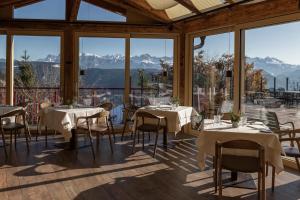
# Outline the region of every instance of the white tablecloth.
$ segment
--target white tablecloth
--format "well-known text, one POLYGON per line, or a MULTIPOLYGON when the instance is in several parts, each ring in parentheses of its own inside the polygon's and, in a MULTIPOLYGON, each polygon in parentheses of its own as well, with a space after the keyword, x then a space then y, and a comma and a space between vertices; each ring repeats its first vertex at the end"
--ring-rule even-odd
MULTIPOLYGON (((251 125, 241 126, 237 128, 232 128, 232 125, 224 122, 220 125, 213 125, 211 120, 205 120, 204 126, 204 130, 200 133, 197 140, 197 144, 199 151, 198 153, 199 165, 201 169, 205 169, 205 161, 207 155, 215 156, 215 145, 216 141, 225 142, 231 140, 248 140, 256 142, 261 145, 265 148, 265 159, 270 163, 276 168, 276 172, 278 173, 284 170, 282 159, 281 157, 282 149, 280 142, 277 135, 272 133, 268 133, 267 129, 264 125, 260 123, 256 123, 251 125)), ((237 150, 232 150, 225 152, 232 155, 254 155, 253 151, 237 150)))
MULTIPOLYGON (((173 109, 169 106, 162 106, 158 107, 154 106, 147 106, 139 109, 135 112, 143 111, 159 116, 161 116, 166 117, 168 125, 168 132, 174 133, 176 134, 181 131, 181 128, 185 125, 191 122, 191 117, 198 114, 194 108, 192 107, 180 106, 173 109)), ((133 117, 134 122, 134 126, 136 124, 135 119, 135 114, 133 117)))
POLYGON ((95 114, 101 111, 103 111, 103 108, 73 108, 71 109, 63 107, 47 107, 49 108, 42 109, 39 114, 39 115, 41 119, 40 124, 46 126, 48 128, 59 132, 62 133, 66 141, 69 141, 71 137, 71 132, 72 128, 75 128, 77 118, 83 116, 87 116, 95 114))

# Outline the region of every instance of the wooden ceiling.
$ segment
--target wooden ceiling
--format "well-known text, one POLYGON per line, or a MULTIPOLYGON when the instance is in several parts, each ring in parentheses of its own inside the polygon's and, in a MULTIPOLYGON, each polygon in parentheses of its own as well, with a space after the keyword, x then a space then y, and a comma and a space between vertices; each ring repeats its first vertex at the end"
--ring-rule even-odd
MULTIPOLYGON (((66 20, 71 22, 76 20, 81 1, 85 1, 86 2, 125 16, 130 12, 134 12, 150 19, 157 23, 168 24, 189 18, 195 16, 201 16, 221 9, 225 9, 229 8, 238 4, 241 4, 258 1, 256 0, 66 0, 66 20)), ((44 0, 0 0, 0 7, 11 6, 18 8, 43 1, 44 0)))

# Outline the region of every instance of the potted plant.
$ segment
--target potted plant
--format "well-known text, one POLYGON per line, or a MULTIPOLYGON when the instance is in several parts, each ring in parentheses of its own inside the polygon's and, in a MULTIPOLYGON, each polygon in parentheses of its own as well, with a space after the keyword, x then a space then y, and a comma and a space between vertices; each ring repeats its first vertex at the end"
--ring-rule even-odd
POLYGON ((232 126, 233 128, 237 128, 239 126, 240 116, 239 114, 236 114, 232 112, 231 114, 231 118, 232 126))
POLYGON ((176 106, 177 108, 180 104, 180 100, 179 97, 172 97, 171 96, 170 101, 171 104, 176 106))

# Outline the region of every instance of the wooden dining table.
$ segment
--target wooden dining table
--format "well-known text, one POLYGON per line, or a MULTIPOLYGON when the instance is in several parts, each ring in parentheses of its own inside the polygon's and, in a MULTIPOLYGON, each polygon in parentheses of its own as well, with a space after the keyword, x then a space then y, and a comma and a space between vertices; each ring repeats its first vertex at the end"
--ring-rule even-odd
POLYGON ((62 134, 65 140, 65 143, 69 143, 68 148, 71 149, 75 149, 77 144, 76 129, 76 122, 78 117, 83 117, 92 115, 97 113, 103 111, 103 108, 95 107, 78 106, 74 107, 70 107, 66 105, 62 105, 62 106, 53 107, 49 107, 41 110, 39 114, 39 115, 41 119, 41 125, 43 126, 47 126, 48 129, 54 130, 62 134))
MULTIPOLYGON (((162 125, 166 125, 166 130, 164 131, 163 138, 163 147, 167 147, 168 144, 167 139, 167 133, 171 133, 175 135, 176 137, 177 133, 181 132, 183 127, 191 122, 191 120, 192 116, 197 115, 198 115, 197 111, 192 107, 186 106, 181 106, 173 107, 170 105, 164 105, 156 106, 152 105, 150 106, 146 106, 138 109, 136 112, 144 111, 158 116, 164 117, 164 119, 162 123, 162 125)), ((134 122, 133 131, 135 131, 136 121, 135 115, 134 113, 133 118, 134 122)), ((150 121, 146 122, 149 123, 153 123, 150 121)))
MULTIPOLYGON (((205 162, 208 155, 215 156, 215 144, 217 141, 222 142, 233 140, 248 140, 253 141, 263 146, 265 150, 265 158, 268 163, 275 167, 276 172, 279 173, 284 170, 284 168, 281 156, 283 152, 281 144, 277 135, 271 132, 268 127, 261 122, 248 123, 242 126, 236 127, 238 128, 233 128, 230 121, 221 121, 221 123, 215 123, 210 119, 205 119, 204 122, 203 130, 200 132, 196 142, 198 149, 198 156, 199 166, 202 171, 205 167, 205 162)), ((233 155, 241 155, 256 156, 255 152, 247 150, 230 150, 228 149, 225 153, 233 155)), ((232 179, 236 179, 236 174, 232 174, 232 179)))

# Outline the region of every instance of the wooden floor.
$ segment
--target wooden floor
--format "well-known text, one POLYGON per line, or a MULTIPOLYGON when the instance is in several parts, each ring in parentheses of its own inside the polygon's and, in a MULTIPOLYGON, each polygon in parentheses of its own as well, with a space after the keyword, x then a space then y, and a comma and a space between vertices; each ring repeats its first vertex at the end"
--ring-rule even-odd
MULTIPOLYGON (((2 148, 0 150, 0 200, 37 199, 41 200, 54 199, 76 199, 127 200, 131 199, 135 200, 156 199, 168 200, 205 199, 217 199, 213 191, 212 169, 208 168, 202 172, 198 169, 196 157, 197 151, 195 145, 195 139, 183 135, 184 140, 178 145, 166 152, 159 148, 155 159, 151 157, 152 147, 147 146, 144 153, 138 145, 136 153, 131 155, 131 144, 129 136, 124 143, 117 137, 114 154, 111 155, 107 138, 102 138, 96 156, 96 161, 93 161, 91 152, 89 148, 79 150, 77 156, 74 152, 53 147, 53 143, 61 139, 52 136, 46 149, 42 137, 38 142, 32 140, 30 153, 27 154, 24 141, 20 141, 16 150, 12 148, 10 153, 11 159, 5 164, 2 148)), ((270 175, 267 179, 267 199, 287 200, 300 199, 300 174, 294 171, 287 170, 276 177, 276 189, 273 194, 270 190, 270 175)), ((256 190, 240 188, 225 187, 223 199, 257 199, 256 190)), ((256 187, 256 175, 239 174, 239 186, 256 187)), ((229 172, 224 172, 224 179, 229 180, 229 172)), ((207 165, 211 165, 210 160, 207 165)))

